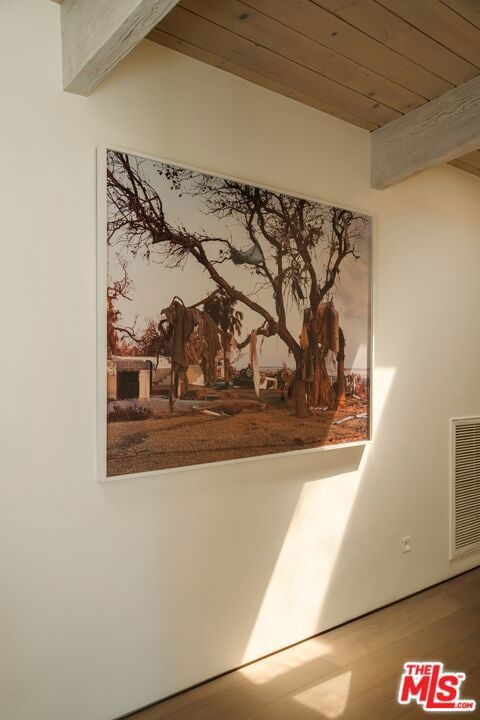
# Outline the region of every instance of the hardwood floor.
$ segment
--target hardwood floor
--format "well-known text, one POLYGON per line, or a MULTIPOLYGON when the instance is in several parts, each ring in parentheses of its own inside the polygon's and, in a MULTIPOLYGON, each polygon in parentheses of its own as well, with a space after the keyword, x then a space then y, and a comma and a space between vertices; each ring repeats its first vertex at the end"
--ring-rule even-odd
MULTIPOLYGON (((480 567, 447 582, 280 652, 129 716, 133 720, 332 720, 336 718, 343 720, 415 720, 432 713, 425 713, 416 705, 400 706, 395 699, 403 664, 407 660, 441 660, 449 670, 466 672, 467 678, 462 687, 462 697, 480 701, 480 567)), ((441 716, 453 717, 450 713, 441 712, 441 716)), ((478 717, 477 711, 466 716, 478 717)))

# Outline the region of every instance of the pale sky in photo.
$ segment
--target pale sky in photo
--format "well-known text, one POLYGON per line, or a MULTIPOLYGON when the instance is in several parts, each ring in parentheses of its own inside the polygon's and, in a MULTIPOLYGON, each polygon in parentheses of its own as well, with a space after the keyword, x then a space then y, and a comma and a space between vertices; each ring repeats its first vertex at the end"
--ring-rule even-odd
MULTIPOLYGON (((215 289, 215 284, 194 258, 189 257, 183 268, 170 269, 155 261, 154 254, 149 261, 140 254, 135 257, 123 247, 119 233, 108 250, 108 265, 109 283, 123 275, 118 260, 118 254, 128 262, 128 273, 132 284, 131 301, 119 299, 115 305, 121 313, 123 326, 131 326, 138 315, 136 329, 140 335, 150 318, 158 322, 162 308, 168 306, 175 295, 180 296, 187 306, 196 303, 215 289)), ((333 295, 333 299, 346 338, 346 367, 364 371, 368 366, 370 283, 371 219, 361 227, 360 237, 355 242, 359 260, 349 256, 343 260, 333 295)), ((227 239, 240 249, 248 248, 251 244, 240 222, 231 217, 224 220, 208 213, 203 198, 194 197, 171 190, 169 182, 159 174, 163 164, 157 161, 142 160, 143 172, 160 197, 167 222, 173 226, 183 226, 188 230, 227 239)), ((217 267, 228 282, 252 297, 262 306, 275 314, 272 292, 267 289, 255 289, 258 278, 253 275, 251 265, 234 265, 230 260, 217 267)), ((294 366, 294 362, 283 342, 277 337, 265 339, 259 347, 260 365, 265 367, 294 366)), ((260 326, 264 319, 240 303, 236 307, 244 313, 241 340, 253 329, 260 326)), ((292 306, 288 310, 287 323, 293 337, 298 338, 301 329, 303 309, 292 306)), ((323 260, 320 253, 316 263, 317 275, 322 278, 323 260)), ((244 351, 237 366, 248 364, 248 351, 244 351)), ((209 256, 215 256, 215 248, 209 247, 209 256)))

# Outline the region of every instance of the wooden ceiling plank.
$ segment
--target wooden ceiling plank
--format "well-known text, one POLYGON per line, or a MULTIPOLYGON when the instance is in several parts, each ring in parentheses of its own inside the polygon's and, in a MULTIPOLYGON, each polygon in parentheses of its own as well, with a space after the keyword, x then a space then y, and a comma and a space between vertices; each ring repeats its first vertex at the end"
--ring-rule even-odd
POLYGON ((135 47, 179 0, 172 0, 94 0, 64 0, 60 6, 62 41, 62 56, 64 89, 81 95, 89 95, 117 63, 135 47))
POLYGON ((195 59, 240 77, 248 81, 301 103, 337 117, 354 125, 370 131, 376 128, 374 124, 345 112, 345 113, 323 101, 309 96, 281 82, 273 80, 230 61, 212 52, 196 46, 182 39, 170 35, 159 28, 155 28, 146 38, 150 40, 184 54, 195 59))
POLYGON ((206 50, 213 50, 225 58, 254 72, 258 72, 274 80, 281 78, 291 87, 297 87, 300 92, 319 99, 325 98, 331 106, 355 116, 362 118, 375 125, 381 125, 399 116, 399 112, 314 72, 207 20, 178 5, 172 12, 168 14, 161 25, 160 29, 206 50))
POLYGON ((480 145, 480 76, 473 79, 416 109, 396 120, 374 131, 371 135, 371 159, 372 187, 379 189, 388 187, 421 171, 459 158, 478 149, 480 145))
POLYGON ((379 4, 393 12, 418 29, 471 63, 476 67, 480 69, 480 30, 444 4, 439 0, 388 0, 376 0, 379 4))
POLYGON ((441 78, 344 21, 339 17, 308 0, 296 0, 292 2, 278 2, 278 0, 242 0, 243 4, 267 15, 320 43, 324 46, 403 87, 408 88, 424 98, 432 99, 446 92, 453 84, 441 78))
POLYGON ((461 157, 460 159, 451 161, 449 164, 457 168, 469 173, 480 177, 480 168, 474 167, 462 161, 461 157))
POLYGON ((245 5, 239 0, 182 0, 180 6, 189 10, 216 24, 322 75, 400 112, 405 113, 423 104, 426 99, 361 66, 276 20, 245 5))
POLYGON ((462 162, 480 170, 480 149, 473 152, 466 154, 459 158, 462 162))
MULTIPOLYGON (((456 86, 473 78, 478 75, 478 69, 473 65, 414 27, 401 18, 373 0, 311 0, 316 4, 334 13, 358 29, 444 79, 456 86)), ((395 0, 395 5, 400 7, 404 0, 395 0)), ((424 0, 416 0, 420 5, 424 0)))
POLYGON ((442 2, 478 28, 480 28, 480 3, 476 0, 442 0, 442 2))

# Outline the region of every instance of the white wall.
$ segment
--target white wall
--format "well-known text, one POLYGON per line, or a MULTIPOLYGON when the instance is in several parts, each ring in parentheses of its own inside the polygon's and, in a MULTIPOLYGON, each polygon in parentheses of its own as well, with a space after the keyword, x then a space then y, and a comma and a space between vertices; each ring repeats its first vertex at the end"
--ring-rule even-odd
POLYGON ((369 190, 368 133, 145 41, 89 99, 61 93, 59 7, 44 0, 3 0, 0 7, 1 49, 1 314, 2 318, 0 560, 0 716, 13 720, 108 720, 196 682, 436 582, 480 562, 480 555, 448 562, 448 483, 449 417, 479 413, 480 180, 452 168, 440 168, 382 193, 369 190), (367 210, 377 215, 375 295, 375 443, 363 454, 359 448, 307 454, 139 480, 97 484, 95 471, 95 148, 110 143, 367 210), (402 556, 399 538, 410 533, 414 551, 402 556))

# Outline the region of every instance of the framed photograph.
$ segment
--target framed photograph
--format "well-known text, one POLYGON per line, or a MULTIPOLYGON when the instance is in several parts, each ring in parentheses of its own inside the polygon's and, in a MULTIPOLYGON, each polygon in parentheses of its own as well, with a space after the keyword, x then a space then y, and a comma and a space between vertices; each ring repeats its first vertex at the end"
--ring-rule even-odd
POLYGON ((294 452, 300 453, 370 440, 372 217, 364 213, 166 161, 115 149, 99 150, 98 325, 98 362, 99 466, 101 479, 111 479, 294 452))

